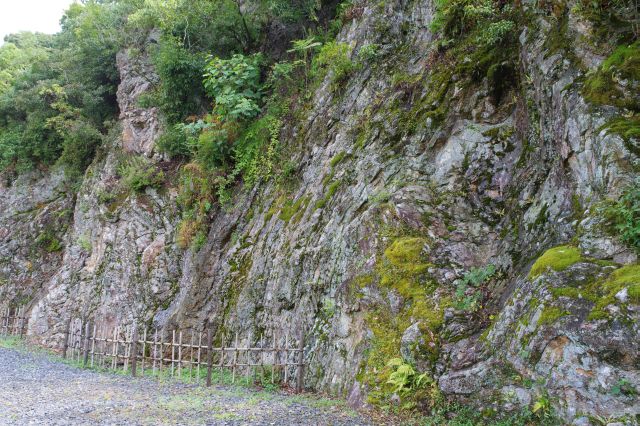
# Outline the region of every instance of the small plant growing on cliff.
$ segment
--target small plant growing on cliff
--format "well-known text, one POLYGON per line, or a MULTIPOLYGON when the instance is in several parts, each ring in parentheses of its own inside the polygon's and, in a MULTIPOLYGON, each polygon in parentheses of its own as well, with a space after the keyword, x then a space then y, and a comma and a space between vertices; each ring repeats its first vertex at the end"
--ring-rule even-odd
POLYGON ((88 236, 86 235, 81 235, 77 240, 77 244, 85 251, 89 253, 91 253, 92 249, 92 245, 90 240, 88 236))
POLYGON ((604 209, 603 213, 607 221, 608 229, 613 233, 619 235, 622 240, 630 246, 640 252, 640 179, 636 179, 635 183, 624 190, 621 197, 616 201, 611 201, 604 209))
POLYGON ((638 391, 628 379, 622 378, 611 388, 611 394, 618 396, 620 395, 631 396, 629 397, 638 395, 638 391))
POLYGON ((63 247, 61 243, 51 231, 48 230, 43 232, 37 237, 36 242, 40 247, 44 248, 47 252, 51 253, 61 251, 63 247))
POLYGON ((357 69, 357 65, 350 59, 351 48, 347 43, 331 42, 324 45, 318 54, 313 60, 311 72, 314 77, 319 80, 325 77, 327 73, 331 74, 331 86, 332 90, 336 90, 340 88, 352 74, 357 69))
POLYGON ((164 181, 164 173, 159 169, 150 161, 144 157, 136 156, 122 162, 118 170, 119 175, 122 177, 122 181, 125 187, 132 191, 140 192, 149 187, 160 187, 164 181))
MULTIPOLYGON (((391 391, 402 398, 404 398, 433 383, 433 381, 427 373, 418 374, 415 370, 413 366, 405 362, 400 358, 394 358, 389 361, 387 366, 394 370, 388 377, 387 384, 391 385, 391 391)), ((413 409, 416 403, 412 401, 407 401, 402 406, 403 409, 413 409)))
POLYGON ((456 309, 474 312, 479 309, 482 295, 478 288, 496 273, 496 269, 494 265, 488 265, 483 268, 474 268, 467 272, 462 279, 456 281, 455 305, 456 309))
POLYGON ((551 400, 547 394, 541 394, 535 401, 531 411, 534 415, 540 419, 547 419, 551 418, 553 414, 552 411, 551 400))

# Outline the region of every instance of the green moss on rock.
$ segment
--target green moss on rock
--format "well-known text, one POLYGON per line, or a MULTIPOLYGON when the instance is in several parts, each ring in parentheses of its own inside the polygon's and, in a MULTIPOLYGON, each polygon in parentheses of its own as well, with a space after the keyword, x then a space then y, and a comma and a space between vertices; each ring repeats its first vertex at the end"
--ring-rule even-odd
POLYGON ((640 40, 630 45, 621 45, 608 57, 596 71, 590 74, 584 84, 582 92, 583 96, 589 101, 595 104, 602 105, 613 105, 622 108, 626 108, 636 110, 640 109, 639 99, 636 93, 632 92, 628 93, 624 92, 618 82, 622 80, 636 81, 640 80, 640 40))
POLYGON ((529 279, 534 279, 536 278, 549 269, 556 271, 562 271, 583 260, 580 250, 574 246, 564 245, 547 250, 534 264, 531 269, 529 275, 529 279))
POLYGON ((549 325, 554 323, 562 317, 570 314, 569 312, 558 307, 554 306, 548 306, 543 309, 539 321, 539 325, 549 325))
POLYGON ((626 288, 627 290, 628 303, 636 304, 640 304, 640 264, 635 264, 622 267, 613 272, 605 282, 597 282, 594 284, 599 291, 601 297, 598 299, 590 313, 588 319, 593 320, 608 318, 609 316, 606 310, 607 306, 620 303, 616 298, 616 294, 626 288))
MULTIPOLYGON (((426 273, 430 265, 427 260, 423 250, 427 242, 426 238, 414 237, 398 237, 385 250, 375 266, 374 272, 363 275, 354 280, 358 287, 373 285, 377 284, 382 292, 392 292, 402 297, 403 303, 399 312, 394 312, 385 304, 378 304, 366 314, 366 322, 373 335, 367 357, 363 364, 359 378, 370 387, 369 402, 375 405, 382 406, 388 405, 394 391, 388 380, 394 369, 387 364, 391 359, 403 357, 400 352, 403 333, 411 326, 417 323, 421 333, 421 342, 416 349, 424 361, 434 364, 439 354, 439 332, 443 323, 444 309, 452 304, 450 298, 442 297, 436 300, 433 295, 436 286, 426 273)), ((414 401, 427 397, 419 392, 403 396, 403 402, 414 401)))
POLYGON ((426 271, 429 265, 423 261, 423 256, 422 252, 426 242, 425 238, 413 237, 408 237, 395 240, 384 252, 385 258, 394 266, 410 273, 420 273, 426 271))

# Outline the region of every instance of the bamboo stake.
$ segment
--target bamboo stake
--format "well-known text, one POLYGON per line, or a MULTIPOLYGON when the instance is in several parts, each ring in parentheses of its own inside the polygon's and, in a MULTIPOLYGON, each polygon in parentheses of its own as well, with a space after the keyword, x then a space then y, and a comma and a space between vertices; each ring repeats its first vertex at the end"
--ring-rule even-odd
POLYGON ((202 332, 199 332, 198 348, 197 357, 197 383, 199 384, 201 379, 200 374, 201 356, 202 336, 202 332))
POLYGON ((235 344, 233 361, 232 370, 232 384, 235 384, 236 368, 237 359, 238 355, 238 334, 236 331, 235 336, 235 344))
POLYGON ((20 323, 20 327, 19 332, 20 338, 23 338, 24 334, 25 316, 25 307, 23 306, 21 310, 20 323))
POLYGON ((67 353, 70 335, 71 329, 71 318, 69 318, 66 328, 65 332, 63 348, 63 356, 62 354, 63 359, 67 359, 67 353))
POLYGON ((272 335, 273 343, 272 341, 273 349, 273 361, 271 365, 271 380, 272 384, 274 384, 275 378, 275 366, 277 362, 278 353, 277 348, 278 344, 277 343, 277 334, 275 330, 272 331, 272 335))
POLYGON ((207 326, 207 348, 208 346, 207 353, 207 369, 206 386, 209 387, 211 386, 213 357, 213 341, 211 329, 207 326))
POLYGON ((88 366, 89 346, 89 340, 90 334, 89 336, 90 324, 88 320, 85 325, 85 332, 84 347, 83 364, 85 368, 88 366))
POLYGON ((94 319, 93 331, 92 335, 91 352, 91 358, 90 365, 92 369, 94 366, 94 362, 95 346, 97 327, 94 319))
POLYGON ((131 346, 130 347, 131 337, 131 332, 129 332, 130 328, 130 327, 127 326, 124 330, 123 339, 122 337, 123 349, 124 353, 123 354, 124 361, 123 366, 123 373, 126 373, 128 366, 129 359, 131 346))
POLYGON ((298 347, 299 351, 298 358, 299 356, 299 361, 297 370, 296 387, 297 392, 300 393, 304 390, 304 385, 303 381, 304 377, 304 356, 305 336, 304 329, 301 324, 299 334, 299 345, 298 347))
POLYGON ((152 372, 154 376, 156 373, 156 368, 157 348, 157 327, 154 332, 154 336, 153 353, 153 361, 152 372))
POLYGON ((181 330, 179 333, 178 359, 178 376, 181 380, 182 378, 182 338, 183 334, 181 330))
POLYGON ((221 354, 219 364, 219 374, 220 372, 219 381, 220 379, 224 385, 224 371, 223 373, 224 367, 225 346, 225 335, 223 332, 222 336, 221 347, 221 354))
POLYGON ((189 372, 189 383, 193 382, 192 381, 193 365, 194 354, 193 352, 194 344, 194 331, 192 328, 191 332, 190 351, 189 372))
POLYGON ((264 381, 264 333, 261 333, 260 340, 260 346, 261 350, 260 353, 260 363, 261 379, 263 383, 264 381))
POLYGON ((142 375, 144 378, 145 364, 146 349, 147 339, 147 327, 145 326, 143 334, 142 351, 142 364, 141 362, 142 375))
POLYGON ((112 345, 112 370, 116 370, 117 348, 117 340, 118 330, 119 326, 115 326, 117 327, 114 327, 114 331, 112 345))
POLYGON ((172 335, 172 339, 171 348, 172 352, 171 359, 171 377, 174 377, 174 372, 175 366, 174 368, 175 354, 175 330, 173 330, 172 335))
POLYGON ((288 382, 288 370, 289 340, 289 332, 287 331, 285 338, 285 342, 284 353, 285 357, 284 362, 284 380, 285 386, 288 382))
MULTIPOLYGON (((130 353, 131 361, 131 371, 132 377, 136 377, 137 373, 137 352, 138 336, 137 323, 134 323, 132 333, 132 337, 130 353)), ((142 359, 144 363, 144 351, 142 359)), ((143 374, 144 376, 144 371, 143 374)))
POLYGON ((164 333, 160 332, 160 352, 158 369, 160 370, 157 372, 161 375, 164 358, 164 333))

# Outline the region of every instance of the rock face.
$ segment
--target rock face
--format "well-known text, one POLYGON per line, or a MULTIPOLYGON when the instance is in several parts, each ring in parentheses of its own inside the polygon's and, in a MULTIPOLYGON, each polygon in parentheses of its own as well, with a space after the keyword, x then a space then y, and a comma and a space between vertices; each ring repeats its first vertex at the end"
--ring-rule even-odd
POLYGON ((117 64, 120 71, 121 82, 118 88, 117 95, 120 112, 120 123, 122 127, 122 133, 121 137, 122 149, 126 152, 138 154, 151 155, 161 130, 158 116, 159 112, 157 108, 139 108, 138 103, 141 94, 149 91, 157 77, 145 56, 139 57, 133 57, 127 52, 120 52, 117 56, 117 64))
POLYGON ((434 11, 431 0, 391 1, 363 6, 361 14, 344 27, 337 40, 351 45, 353 59, 364 46, 379 45, 381 60, 353 73, 341 89, 333 91, 330 74, 317 90, 305 119, 287 124, 280 137, 298 168, 292 188, 284 189, 271 182, 237 190, 231 207, 216 211, 205 244, 196 252, 180 249, 175 242, 179 219, 173 188, 133 195, 120 190, 117 163, 122 151, 150 156, 160 128, 156 111, 138 108, 134 100, 149 87, 125 53, 117 56, 122 75, 119 97, 123 130, 122 138, 91 166, 76 197, 61 191, 61 176, 56 173, 0 189, 0 293, 6 298, 31 300, 30 335, 55 346, 68 315, 98 315, 113 321, 142 321, 162 326, 203 327, 206 322, 215 328, 254 336, 271 327, 308 330, 306 386, 343 395, 360 403, 376 388, 368 374, 383 334, 388 333, 401 357, 429 370, 440 390, 450 397, 507 411, 526 406, 546 393, 566 418, 584 422, 583 415, 630 418, 640 412, 640 403, 631 391, 620 392, 620 382, 640 390, 638 306, 621 287, 603 315, 590 315, 599 300, 558 290, 607 281, 615 269, 638 261, 634 252, 600 229, 595 205, 607 196, 615 196, 633 179, 638 160, 621 139, 599 129, 619 111, 590 107, 580 94, 580 79, 604 60, 583 41, 579 19, 570 13, 569 34, 582 67, 573 66, 567 56, 544 47, 554 28, 548 17, 539 16, 538 30, 526 30, 521 36, 520 70, 528 82, 496 106, 485 81, 467 90, 452 77, 450 105, 443 120, 418 116, 409 131, 403 123, 403 115, 432 89, 429 24, 434 11), (489 265, 498 268, 485 303, 491 317, 451 307, 450 299, 465 272, 489 265), (531 265, 546 249, 574 240, 585 258, 567 269, 528 278, 531 265), (59 253, 31 252, 34 237, 44 226, 53 226, 63 245, 59 253), (424 87, 396 81, 393 74, 424 78, 424 87), (281 215, 284 206, 299 205, 293 215, 281 215))

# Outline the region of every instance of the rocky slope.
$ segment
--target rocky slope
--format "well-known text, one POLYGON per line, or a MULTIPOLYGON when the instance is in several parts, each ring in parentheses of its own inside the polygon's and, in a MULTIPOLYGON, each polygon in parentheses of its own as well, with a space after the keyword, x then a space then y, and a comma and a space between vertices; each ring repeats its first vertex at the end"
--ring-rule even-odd
POLYGON ((634 389, 640 389, 638 299, 628 295, 629 284, 637 283, 636 253, 603 230, 597 207, 604 198, 617 196, 635 176, 639 160, 620 137, 601 129, 609 119, 621 113, 613 107, 594 107, 581 96, 583 77, 606 59, 587 41, 591 28, 568 8, 565 24, 551 14, 539 13, 519 37, 518 81, 498 93, 486 78, 470 85, 452 70, 446 76, 434 65, 433 36, 429 29, 434 7, 430 0, 395 0, 374 4, 365 2, 337 38, 350 46, 354 61, 365 46, 378 45, 377 59, 353 72, 339 89, 329 74, 316 90, 310 108, 285 124, 280 140, 296 165, 296 178, 283 186, 272 182, 236 191, 232 205, 216 210, 205 244, 197 251, 180 249, 175 240, 179 219, 173 186, 136 195, 121 190, 117 164, 122 155, 141 154, 162 163, 153 146, 160 128, 156 111, 137 108, 136 100, 148 84, 125 53, 118 56, 122 82, 118 92, 123 132, 89 168, 77 195, 56 172, 25 177, 0 190, 0 250, 2 261, 0 293, 4 299, 30 301, 29 334, 49 345, 58 344, 68 315, 95 316, 114 322, 142 321, 164 327, 211 327, 255 336, 267 329, 308 330, 306 386, 347 396, 355 404, 383 400, 386 361, 399 355, 430 375, 443 395, 502 411, 518 409, 547 397, 562 415, 584 425, 588 415, 633 420, 640 410, 634 389), (488 271, 479 300, 481 309, 464 309, 452 302, 460 279, 477 270, 488 271), (541 259, 553 267, 529 274, 532 265, 547 249, 571 243, 541 259), (552 47, 563 24, 562 37, 571 41, 571 49, 552 47), (556 269, 557 258, 565 256, 568 249, 575 259, 556 269), (441 113, 433 95, 444 88, 441 113))

